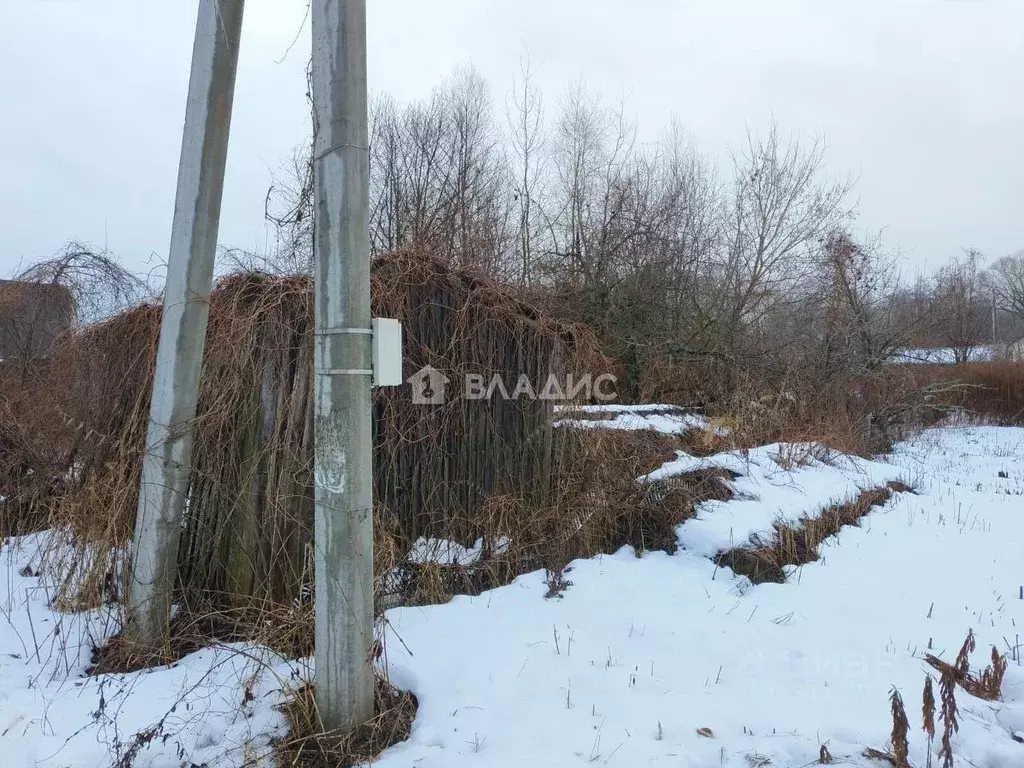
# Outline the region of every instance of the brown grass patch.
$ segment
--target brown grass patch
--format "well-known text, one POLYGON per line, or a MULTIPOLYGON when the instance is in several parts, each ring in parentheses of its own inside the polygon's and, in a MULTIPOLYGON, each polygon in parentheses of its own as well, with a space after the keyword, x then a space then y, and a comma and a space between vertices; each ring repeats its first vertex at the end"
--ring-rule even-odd
POLYGON ((610 549, 617 549, 624 545, 632 546, 638 553, 645 551, 662 551, 672 554, 677 550, 677 529, 679 525, 692 518, 699 503, 710 500, 728 500, 734 497, 726 482, 735 478, 730 471, 720 468, 708 468, 695 470, 661 481, 649 490, 643 502, 631 509, 624 510, 617 518, 617 526, 612 536, 610 549))
POLYGON ((316 704, 314 687, 308 684, 298 689, 284 709, 290 725, 290 734, 278 743, 277 750, 278 764, 284 768, 345 768, 373 763, 386 749, 408 739, 419 703, 412 693, 398 690, 387 681, 379 677, 375 680, 375 717, 345 736, 325 731, 316 704))
POLYGON ((966 410, 980 417, 1005 425, 1019 425, 1024 423, 1024 363, 1003 361, 950 365, 911 365, 905 366, 917 387, 943 381, 955 381, 961 384, 960 388, 951 391, 942 399, 945 404, 966 410))
POLYGON ((728 434, 721 433, 715 429, 713 424, 712 428, 706 429, 693 429, 685 431, 678 439, 679 448, 692 456, 705 457, 732 450, 734 446, 733 441, 728 434))
POLYGON ((862 491, 854 500, 829 506, 817 517, 803 519, 792 525, 777 523, 774 527, 774 535, 770 541, 762 542, 755 537, 754 546, 737 547, 722 553, 716 559, 717 565, 730 568, 738 575, 746 576, 753 584, 786 582, 785 566, 806 564, 818 560, 820 544, 826 539, 839 533, 844 526, 858 524, 859 520, 874 508, 883 505, 897 492, 913 492, 909 486, 893 481, 885 486, 862 491))
POLYGON ((268 604, 232 609, 212 606, 180 610, 170 623, 164 644, 157 648, 141 647, 120 635, 113 636, 100 646, 94 648, 87 674, 94 675, 131 672, 146 668, 170 665, 191 654, 215 645, 253 641, 287 658, 303 658, 312 655, 314 650, 312 605, 299 605, 289 608, 268 604))
POLYGON ((446 562, 395 562, 390 573, 390 590, 403 605, 441 604, 460 594, 474 595, 509 583, 519 576, 543 568, 558 587, 549 591, 560 593, 568 584, 561 575, 570 561, 616 552, 624 546, 630 546, 639 554, 646 551, 676 552, 678 525, 693 517, 697 504, 711 499, 728 500, 733 496, 726 482, 735 476, 722 468, 700 469, 650 485, 637 482, 635 473, 646 468, 644 458, 621 453, 619 462, 609 461, 603 467, 604 486, 587 494, 566 496, 564 503, 542 509, 532 508, 513 499, 493 500, 490 512, 481 512, 479 519, 487 520, 482 557, 471 565, 446 562))
POLYGON ((679 437, 650 430, 625 430, 592 428, 576 431, 578 439, 582 440, 591 459, 605 464, 611 472, 621 477, 629 476, 632 481, 657 469, 667 462, 676 459, 678 451, 683 450, 683 444, 679 437))

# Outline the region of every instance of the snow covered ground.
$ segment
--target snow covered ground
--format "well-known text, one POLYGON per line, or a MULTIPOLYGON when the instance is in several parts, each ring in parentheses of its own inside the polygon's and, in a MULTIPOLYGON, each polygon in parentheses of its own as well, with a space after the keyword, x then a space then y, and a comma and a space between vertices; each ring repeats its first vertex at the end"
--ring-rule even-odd
POLYGON ((105 637, 115 622, 106 610, 71 616, 50 611, 45 578, 37 578, 45 536, 37 535, 6 543, 0 556, 0 610, 0 764, 5 768, 48 766, 100 768, 104 766, 235 766, 259 764, 254 759, 271 754, 270 739, 285 732, 284 716, 275 709, 303 673, 303 663, 281 659, 265 649, 240 644, 207 649, 187 657, 174 666, 135 674, 84 677, 95 641, 105 637), (134 749, 139 754, 135 762, 117 762, 134 749))
MULTIPOLYGON (((562 417, 554 422, 554 427, 581 429, 607 429, 631 431, 648 430, 668 435, 682 435, 689 431, 713 429, 705 416, 687 411, 677 407, 661 405, 618 405, 612 404, 595 406, 556 406, 556 412, 562 417)), ((716 434, 721 431, 715 427, 716 434)))
POLYGON ((736 497, 728 501, 707 501, 700 505, 697 516, 679 528, 678 544, 689 553, 709 557, 747 542, 751 535, 771 531, 774 522, 794 523, 804 518, 816 517, 828 504, 845 502, 856 497, 860 491, 880 487, 893 480, 911 482, 907 470, 895 464, 867 460, 835 453, 818 444, 772 444, 745 451, 733 451, 705 458, 694 457, 681 453, 676 461, 670 461, 644 478, 650 481, 668 480, 674 476, 706 468, 719 467, 738 475, 729 485, 736 497))
MULTIPOLYGON (((823 744, 838 764, 877 765, 861 755, 865 747, 885 748, 891 731, 888 696, 893 685, 903 694, 912 726, 910 759, 916 767, 927 764, 919 714, 927 650, 950 661, 971 629, 979 641, 971 668, 984 667, 992 644, 1007 652, 1016 647, 1024 616, 1024 429, 959 427, 932 430, 898 447, 888 463, 810 458, 779 461, 779 446, 700 460, 726 466, 743 475, 733 482, 743 497, 730 502, 708 502, 678 531, 682 548, 676 555, 623 553, 573 564, 563 597, 545 600, 544 573, 528 574, 507 587, 440 606, 390 610, 388 655, 393 682, 416 692, 420 706, 410 739, 382 755, 383 768, 567 766, 808 766, 818 761, 823 744), (893 476, 911 480, 920 494, 901 494, 825 544, 820 561, 793 570, 787 583, 750 586, 708 558, 726 533, 733 544, 763 531, 780 515, 793 519, 893 476)), ((101 634, 106 616, 62 617, 49 611, 35 553, 40 536, 6 544, 0 572, 0 758, 2 766, 104 766, 120 757, 111 747, 167 717, 161 735, 139 748, 135 766, 269 765, 270 738, 283 732, 284 719, 276 709, 303 666, 241 645, 195 653, 170 670, 83 680, 90 633, 101 634)), ((1024 767, 1024 747, 1013 735, 1024 730, 1024 670, 1013 656, 1003 686, 1003 702, 984 702, 957 690, 961 724, 953 742, 958 765, 1000 768, 1024 767)), ((698 460, 681 457, 662 473, 684 471, 698 460)))

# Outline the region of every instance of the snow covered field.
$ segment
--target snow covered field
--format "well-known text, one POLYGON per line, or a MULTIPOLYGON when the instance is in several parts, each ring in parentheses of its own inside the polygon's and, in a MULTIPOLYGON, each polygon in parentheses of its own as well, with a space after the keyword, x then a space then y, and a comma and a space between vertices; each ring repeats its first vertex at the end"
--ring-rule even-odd
MULTIPOLYGON (((636 557, 629 551, 572 565, 563 597, 545 600, 544 573, 528 574, 507 587, 440 606, 390 610, 388 656, 392 681, 417 693, 420 706, 410 739, 382 755, 383 768, 567 766, 572 765, 793 767, 817 764, 824 745, 837 764, 879 766, 861 755, 866 747, 885 749, 892 729, 888 698, 893 685, 903 694, 911 724, 910 759, 914 766, 927 765, 919 712, 928 651, 951 662, 970 629, 978 637, 972 670, 986 666, 992 644, 1011 656, 1001 702, 985 702, 957 689, 961 728, 952 741, 957 765, 997 768, 1024 767, 1024 675, 1015 653, 1024 620, 1024 429, 960 427, 931 430, 898 448, 888 461, 778 461, 779 446, 702 460, 738 471, 733 502, 708 502, 679 530, 680 552, 636 557), (920 492, 901 494, 824 545, 820 561, 791 570, 787 584, 751 585, 709 559, 723 542, 740 544, 781 516, 792 520, 866 488, 902 476, 920 492)), ((237 646, 199 652, 171 668, 133 675, 82 679, 91 634, 102 635, 106 616, 63 617, 49 611, 44 579, 37 578, 39 536, 4 545, 0 580, 0 766, 103 766, 115 763, 139 733, 167 718, 158 735, 137 748, 134 766, 270 765, 271 739, 284 731, 284 716, 275 708, 308 669, 304 663, 273 658, 256 648, 237 646)), ((699 460, 682 456, 660 473, 683 471, 699 460)))

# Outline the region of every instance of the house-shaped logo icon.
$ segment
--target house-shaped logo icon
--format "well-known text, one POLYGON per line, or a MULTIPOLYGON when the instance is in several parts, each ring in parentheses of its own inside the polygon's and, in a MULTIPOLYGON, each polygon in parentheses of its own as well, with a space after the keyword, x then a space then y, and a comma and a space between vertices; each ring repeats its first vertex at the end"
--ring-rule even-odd
POLYGON ((406 380, 412 386, 412 400, 414 404, 425 405, 439 405, 445 403, 445 387, 450 380, 439 371, 428 364, 406 380))

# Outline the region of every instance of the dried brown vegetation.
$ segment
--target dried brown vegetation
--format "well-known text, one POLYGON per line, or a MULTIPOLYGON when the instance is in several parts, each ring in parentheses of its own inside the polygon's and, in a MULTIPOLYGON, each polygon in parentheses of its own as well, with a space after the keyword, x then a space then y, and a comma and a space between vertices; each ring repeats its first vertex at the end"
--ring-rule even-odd
MULTIPOLYGON (((940 671, 939 685, 940 693, 939 715, 943 725, 938 755, 943 768, 952 768, 954 762, 952 740, 953 736, 959 729, 958 712, 955 691, 959 676, 966 673, 968 655, 974 646, 973 634, 969 634, 958 656, 956 664, 939 663, 941 667, 934 664, 931 655, 925 658, 940 671)), ((890 699, 893 727, 891 740, 892 752, 885 752, 869 748, 863 753, 866 757, 885 761, 897 768, 909 768, 909 724, 903 704, 895 688, 890 699)), ((926 678, 922 696, 922 728, 927 740, 926 754, 928 767, 932 766, 932 752, 936 729, 935 717, 936 709, 932 678, 929 674, 926 678)))
MULTIPOLYGON (((727 498, 726 473, 698 472, 656 486, 636 481, 684 449, 718 450, 720 438, 694 432, 681 437, 598 429, 554 429, 551 401, 467 401, 457 395, 441 406, 410 408, 408 387, 376 393, 375 588, 378 611, 398 603, 433 603, 503 585, 525 572, 544 568, 559 575, 571 560, 622 548, 675 550, 675 529, 703 498, 727 498), (477 562, 407 562, 406 554, 421 535, 482 547, 477 562)), ((310 279, 249 272, 226 277, 213 293, 193 457, 194 469, 179 561, 178 615, 159 654, 140 659, 116 640, 97 652, 96 671, 170 662, 206 642, 254 639, 290 655, 307 654, 311 640, 311 296, 310 279)), ((68 335, 49 359, 0 369, 0 405, 9 417, 0 421, 0 478, 6 498, 0 512, 4 533, 54 529, 48 568, 58 581, 54 605, 69 612, 120 600, 135 512, 160 307, 145 303, 68 335)), ((373 274, 374 311, 404 320, 408 371, 430 363, 455 380, 468 371, 525 372, 542 381, 546 375, 598 371, 605 362, 587 329, 552 320, 472 270, 454 270, 415 252, 378 259, 373 274)))
MULTIPOLYGON (((408 387, 375 395, 374 584, 378 611, 396 603, 432 603, 502 585, 524 572, 546 568, 551 596, 566 589, 569 562, 622 547, 674 550, 677 528, 703 499, 729 499, 727 472, 698 471, 656 485, 636 482, 681 449, 697 455, 774 442, 818 442, 851 454, 877 453, 908 429, 960 407, 1016 424, 1024 413, 1024 377, 1019 366, 899 367, 887 363, 918 326, 917 308, 935 297, 945 305, 943 329, 957 347, 976 343, 975 261, 958 261, 942 274, 932 297, 907 296, 884 248, 849 237, 848 185, 824 175, 822 146, 784 142, 777 130, 747 139, 726 182, 673 130, 657 148, 641 148, 628 118, 579 86, 568 92, 549 134, 528 70, 515 88, 512 145, 501 147, 485 83, 474 72, 461 73, 422 104, 403 105, 384 98, 373 107, 371 244, 378 255, 373 274, 373 313, 404 320, 408 375, 428 363, 458 383, 464 373, 528 375, 539 385, 547 375, 615 369, 627 398, 702 406, 730 435, 699 429, 679 437, 553 428, 550 404, 533 401, 472 402, 456 396, 440 407, 408 408, 408 387), (408 562, 406 553, 421 536, 481 546, 475 562, 408 562)), ((96 653, 96 672, 167 662, 210 641, 254 639, 290 655, 306 655, 311 645, 311 303, 310 264, 312 187, 308 159, 299 157, 297 188, 267 198, 281 203, 278 262, 291 276, 244 272, 224 279, 213 294, 189 504, 181 550, 178 613, 159 657, 140 658, 116 640, 96 653)), ((41 283, 111 284, 114 291, 74 293, 80 311, 94 294, 109 297, 83 313, 95 323, 68 336, 50 359, 0 362, 0 535, 55 528, 49 565, 58 582, 55 606, 70 611, 119 600, 135 512, 160 307, 126 300, 141 293, 107 257, 71 248, 23 276, 41 283)), ((756 581, 784 581, 784 566, 814 561, 821 543, 906 486, 872 489, 794 526, 777 526, 771 541, 721 554, 718 562, 756 581)), ((290 711, 294 737, 282 746, 283 765, 330 765, 364 761, 407 732, 416 703, 380 684, 377 721, 337 750, 326 750, 310 688, 300 690, 290 711)), ((942 674, 943 755, 951 762, 950 733, 957 728, 954 686, 997 699, 1006 662, 993 649, 992 666, 974 677, 965 660, 938 668, 942 674)), ((894 715, 892 764, 906 763, 906 716, 894 691, 894 715)), ((935 734, 929 686, 924 703, 925 730, 935 734)))
POLYGON ((277 765, 291 768, 346 768, 370 764, 387 748, 408 738, 416 712, 418 703, 414 695, 397 689, 386 680, 378 677, 375 682, 375 717, 345 735, 331 733, 325 730, 317 708, 313 685, 304 685, 295 692, 285 709, 290 727, 290 734, 277 744, 277 765))
MULTIPOLYGON (((390 546, 398 556, 386 571, 378 564, 377 572, 391 574, 382 601, 393 605, 397 599, 408 604, 443 603, 456 594, 473 594, 508 583, 519 575, 543 568, 554 574, 557 583, 564 568, 573 560, 614 552, 627 545, 638 551, 676 551, 676 527, 693 516, 696 505, 705 500, 732 498, 727 483, 733 476, 723 469, 698 470, 652 484, 636 481, 668 457, 656 449, 665 442, 656 439, 649 448, 632 433, 609 430, 559 430, 560 439, 572 441, 578 453, 579 470, 563 476, 560 497, 549 506, 532 506, 510 496, 494 497, 478 513, 483 553, 478 561, 470 564, 451 563, 439 558, 437 562, 414 563, 401 559, 408 547, 390 546)), ((442 539, 447 538, 443 529, 436 534, 442 539)))
MULTIPOLYGON (((181 550, 181 583, 189 603, 199 604, 231 595, 287 603, 307 581, 312 504, 311 469, 311 284, 308 278, 245 273, 225 278, 213 294, 198 416, 194 424, 193 476, 181 550)), ((160 309, 145 304, 67 338, 51 358, 34 366, 29 384, 7 378, 2 384, 14 428, 4 430, 0 472, 11 500, 3 509, 6 532, 49 526, 72 533, 75 547, 114 552, 127 544, 133 525, 160 309)), ((492 497, 513 494, 538 507, 555 499, 557 456, 549 400, 467 402, 457 397, 438 407, 404 408, 409 386, 376 393, 375 492, 387 530, 398 530, 409 541, 442 529, 456 540, 471 541, 481 532, 473 517, 492 497)), ((534 380, 599 367, 602 359, 584 329, 551 321, 484 278, 450 270, 426 258, 409 254, 379 260, 374 270, 374 310, 404 320, 408 373, 429 362, 454 379, 469 370, 526 373, 534 380)), ((102 583, 108 562, 99 577, 78 573, 77 583, 102 583)), ((94 594, 68 600, 87 604, 94 594)))
POLYGON ((891 735, 891 741, 896 768, 910 768, 908 759, 909 749, 908 735, 909 731, 909 723, 901 696, 894 687, 890 696, 891 711, 893 725, 891 735))
POLYGON ((953 664, 945 662, 930 653, 925 656, 925 661, 938 671, 944 680, 948 679, 959 685, 969 694, 988 701, 1000 700, 1003 679, 1009 662, 994 645, 991 650, 990 663, 980 674, 970 672, 969 656, 976 648, 973 632, 969 632, 953 664))
POLYGON ((623 508, 617 518, 617 527, 611 541, 630 545, 639 552, 653 550, 672 553, 676 551, 676 530, 679 525, 694 516, 696 504, 708 500, 729 500, 733 495, 727 483, 735 477, 727 469, 709 468, 690 471, 665 480, 646 494, 642 502, 630 508, 623 508))
POLYGON ((785 566, 805 564, 817 560, 820 545, 825 539, 837 535, 845 525, 855 525, 874 508, 885 504, 897 492, 912 492, 911 487, 899 482, 891 482, 885 486, 863 491, 852 501, 827 507, 818 516, 804 518, 794 525, 776 524, 772 534, 766 541, 757 536, 750 545, 737 547, 722 553, 717 558, 718 565, 731 568, 736 574, 746 576, 754 584, 769 582, 784 583, 786 579, 785 566))
POLYGON ((942 759, 943 768, 952 768, 953 762, 952 737, 954 733, 959 731, 958 712, 955 696, 956 681, 951 669, 943 671, 940 680, 941 717, 943 724, 943 730, 939 755, 942 759))
POLYGON ((303 605, 285 606, 267 603, 261 606, 253 604, 233 609, 220 606, 181 606, 169 624, 164 645, 154 649, 127 642, 119 635, 108 638, 102 645, 94 647, 87 673, 93 675, 130 672, 145 668, 168 665, 206 647, 240 642, 254 642, 288 658, 306 658, 313 654, 312 607, 303 605))
POLYGON ((959 408, 977 416, 1004 425, 1019 425, 1024 423, 1024 366, 1021 362, 998 361, 967 363, 954 366, 928 365, 907 366, 916 386, 924 386, 939 381, 954 381, 960 384, 959 388, 948 391, 943 400, 947 405, 959 408))
POLYGON ((927 735, 929 764, 931 763, 931 750, 935 735, 935 712, 936 712, 932 678, 929 674, 926 678, 922 696, 922 728, 927 735))

